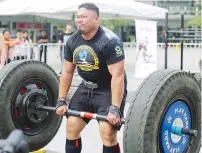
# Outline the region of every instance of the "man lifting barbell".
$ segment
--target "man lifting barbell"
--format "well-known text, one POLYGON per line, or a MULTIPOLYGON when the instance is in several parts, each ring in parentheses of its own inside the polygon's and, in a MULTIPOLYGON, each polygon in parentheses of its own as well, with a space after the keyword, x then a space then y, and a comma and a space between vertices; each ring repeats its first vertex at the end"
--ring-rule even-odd
MULTIPOLYGON (((69 90, 72 80, 74 71, 76 66, 79 74, 83 79, 82 83, 79 86, 68 105, 68 109, 96 113, 102 115, 106 115, 109 122, 99 121, 99 129, 103 144, 103 153, 120 153, 119 143, 117 141, 117 132, 121 127, 120 118, 123 117, 123 113, 127 92, 127 82, 124 70, 124 59, 125 57, 122 43, 119 37, 110 30, 100 25, 99 8, 95 5, 91 3, 84 3, 79 6, 75 21, 78 31, 73 34, 72 35, 67 42, 64 58, 65 58, 62 74, 60 78, 59 97, 55 112, 59 115, 65 115, 67 110, 66 103, 66 96, 69 90)), ((71 116, 67 116, 66 145, 66 153, 81 153, 82 143, 80 133, 88 123, 91 120, 71 116)))

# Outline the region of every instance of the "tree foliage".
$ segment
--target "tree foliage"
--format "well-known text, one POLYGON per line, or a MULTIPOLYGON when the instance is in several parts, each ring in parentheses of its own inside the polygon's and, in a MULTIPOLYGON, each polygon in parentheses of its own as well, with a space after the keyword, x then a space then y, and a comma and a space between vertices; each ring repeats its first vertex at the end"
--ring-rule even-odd
MULTIPOLYGON (((189 21, 188 20, 188 25, 193 27, 194 28, 201 26, 201 16, 202 12, 201 7, 201 3, 197 5, 198 9, 198 15, 194 17, 194 18, 189 21)), ((197 13, 195 9, 194 13, 196 14, 197 13)))
POLYGON ((113 31, 115 31, 115 28, 118 26, 125 26, 129 25, 132 21, 133 20, 123 19, 111 19, 109 20, 101 20, 101 24, 107 27, 113 31))

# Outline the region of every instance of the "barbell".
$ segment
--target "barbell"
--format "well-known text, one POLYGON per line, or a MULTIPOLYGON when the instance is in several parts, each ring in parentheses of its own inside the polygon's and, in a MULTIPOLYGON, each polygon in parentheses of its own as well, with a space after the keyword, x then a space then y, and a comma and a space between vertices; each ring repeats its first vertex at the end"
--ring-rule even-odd
MULTIPOLYGON (((159 70, 149 75, 140 85, 134 95, 133 99, 130 104, 126 117, 121 120, 124 125, 123 140, 123 147, 124 153, 198 153, 200 148, 201 128, 200 124, 201 118, 201 97, 200 84, 192 73, 178 70, 159 70)), ((37 61, 15 61, 8 64, 1 70, 0 77, 0 137, 3 139, 7 138, 12 131, 16 129, 21 129, 29 146, 30 151, 34 151, 42 148, 48 144, 55 136, 61 124, 62 117, 56 115, 55 110, 55 106, 58 98, 59 80, 57 75, 52 68, 44 63, 37 61)), ((88 112, 81 112, 68 109, 67 115, 77 116, 85 118, 107 121, 106 117, 88 112)))
MULTIPOLYGON (((76 110, 66 109, 68 110, 66 114, 68 116, 75 116, 88 119, 94 119, 104 121, 108 121, 106 116, 101 115, 93 113, 88 112, 74 111, 76 110)), ((187 129, 180 126, 173 126, 172 128, 172 132, 175 134, 181 135, 185 134, 186 135, 195 136, 196 138, 197 134, 197 130, 187 129)), ((34 108, 35 110, 50 111, 54 111, 55 113, 56 109, 55 107, 45 106, 41 105, 39 101, 39 103, 36 102, 36 104, 34 108)), ((123 118, 121 118, 121 124, 124 124, 125 123, 125 119, 123 118)))

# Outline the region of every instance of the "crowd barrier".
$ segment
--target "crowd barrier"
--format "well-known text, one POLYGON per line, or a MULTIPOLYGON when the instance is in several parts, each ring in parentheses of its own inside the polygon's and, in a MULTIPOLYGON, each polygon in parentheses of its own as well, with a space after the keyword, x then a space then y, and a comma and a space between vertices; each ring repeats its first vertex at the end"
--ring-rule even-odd
MULTIPOLYGON (((32 43, 30 45, 33 51, 31 58, 24 58, 27 59, 31 59, 40 61, 44 62, 45 47, 46 49, 47 47, 46 55, 47 53, 47 61, 46 63, 50 66, 59 74, 62 68, 62 60, 64 56, 64 50, 65 44, 52 43, 42 44, 32 43)), ((7 63, 11 61, 11 62, 17 60, 23 60, 21 57, 21 56, 18 58, 13 57, 15 50, 10 49, 12 50, 11 51, 9 58, 5 57, 7 63)), ((199 43, 186 43, 185 42, 184 47, 189 48, 193 48, 197 49, 201 47, 201 44, 199 43)), ((134 43, 132 43, 124 42, 124 48, 136 48, 136 44, 134 43)), ((180 43, 170 43, 169 42, 168 47, 173 48, 177 46, 180 48, 180 43)), ((162 49, 159 49, 160 51, 165 49, 163 49, 165 45, 164 43, 157 43, 157 47, 162 49)), ((131 60, 134 61, 134 57, 129 57, 133 59, 131 60)), ((137 49, 133 49, 134 51, 137 49)))
MULTIPOLYGON (((183 46, 186 48, 202 48, 202 43, 183 43, 183 46)), ((123 45, 124 43, 124 47, 128 48, 132 48, 136 47, 136 43, 124 42, 123 45)), ((179 43, 168 43, 168 48, 172 48, 178 46, 176 47, 180 47, 181 44, 179 43)), ((157 46, 161 48, 165 48, 165 43, 157 43, 157 46)))
MULTIPOLYGON (((31 59, 40 60, 40 51, 41 51, 43 55, 42 49, 43 51, 50 47, 54 50, 56 50, 56 53, 59 54, 58 56, 64 57, 64 54, 61 55, 61 53, 64 53, 63 51, 64 51, 65 44, 61 43, 62 44, 55 43, 51 43, 41 44, 33 43, 29 45, 33 47, 29 47, 32 48, 33 52, 34 55, 31 57, 28 56, 27 59, 31 59), (64 50, 61 52, 60 51, 60 50, 64 50)), ((200 48, 202 47, 202 43, 185 43, 183 44, 185 48, 200 48)), ((124 42, 123 44, 124 48, 136 48, 136 43, 124 42)), ((180 47, 181 44, 179 43, 168 43, 168 48, 180 47)), ((14 59, 15 51, 15 50, 11 49, 9 54, 12 61, 17 59, 15 57, 14 59)), ((157 43, 157 46, 161 48, 165 48, 165 44, 163 43, 157 43)), ((25 46, 22 46, 22 49, 25 49, 25 46)), ((20 45, 19 50, 21 50, 20 47, 21 47, 20 45)))

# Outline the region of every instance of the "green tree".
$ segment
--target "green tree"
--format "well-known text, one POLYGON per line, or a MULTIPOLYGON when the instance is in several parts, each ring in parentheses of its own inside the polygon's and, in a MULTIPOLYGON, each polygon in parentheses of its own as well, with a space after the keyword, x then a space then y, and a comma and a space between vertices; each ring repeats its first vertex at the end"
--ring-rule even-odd
POLYGON ((130 24, 131 22, 132 24, 132 20, 124 19, 112 19, 108 20, 101 20, 101 24, 107 27, 113 31, 115 31, 116 27, 121 26, 126 26, 130 24))
MULTIPOLYGON (((201 7, 201 3, 196 6, 197 8, 198 6, 198 15, 194 17, 194 18, 189 21, 188 20, 188 25, 193 27, 194 28, 201 26, 201 16, 202 12, 201 7)), ((196 14, 197 13, 195 9, 194 13, 196 14)))

